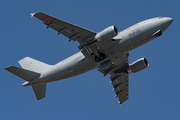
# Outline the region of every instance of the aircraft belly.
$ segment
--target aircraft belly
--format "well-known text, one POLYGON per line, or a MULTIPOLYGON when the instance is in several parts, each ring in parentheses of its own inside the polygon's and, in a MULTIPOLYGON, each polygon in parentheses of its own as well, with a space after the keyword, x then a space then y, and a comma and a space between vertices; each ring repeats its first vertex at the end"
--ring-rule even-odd
POLYGON ((78 62, 77 58, 75 62, 75 60, 70 61, 62 62, 57 65, 55 65, 53 69, 49 70, 45 73, 44 73, 45 75, 41 77, 41 81, 44 82, 51 82, 59 80, 61 80, 76 76, 91 70, 98 67, 97 66, 97 65, 95 61, 94 62, 94 57, 92 57, 90 58, 85 60, 78 63, 78 62))
MULTIPOLYGON (((42 73, 45 75, 42 75, 39 81, 44 82, 52 82, 54 81, 66 79, 72 77, 79 75, 96 68, 99 66, 94 60, 94 56, 91 56, 91 57, 80 62, 79 61, 81 58, 82 60, 83 54, 81 53, 76 53, 78 54, 75 58, 71 59, 69 59, 70 57, 68 59, 63 61, 57 64, 51 69, 47 71, 45 72, 47 73, 42 73)), ((148 42, 152 40, 152 38, 146 35, 150 33, 149 32, 145 31, 144 32, 138 35, 133 37, 129 37, 127 36, 115 44, 110 48, 103 52, 107 55, 107 59, 112 59, 117 56, 121 54, 126 53, 148 42)))
POLYGON ((57 78, 58 76, 58 80, 66 79, 72 77, 76 76, 91 70, 95 68, 96 68, 96 63, 93 58, 93 61, 92 59, 88 59, 79 63, 77 61, 75 65, 74 63, 73 65, 68 67, 65 71, 61 71, 58 75, 57 78))

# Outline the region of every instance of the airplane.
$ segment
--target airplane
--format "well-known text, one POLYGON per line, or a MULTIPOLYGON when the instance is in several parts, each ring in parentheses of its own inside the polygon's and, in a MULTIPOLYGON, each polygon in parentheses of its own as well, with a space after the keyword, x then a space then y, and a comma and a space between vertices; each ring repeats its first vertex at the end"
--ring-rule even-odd
POLYGON ((163 32, 170 26, 173 21, 173 19, 169 17, 158 17, 146 20, 138 23, 120 32, 119 33, 117 29, 114 25, 107 28, 98 33, 78 26, 54 17, 41 12, 31 13, 31 17, 35 17, 42 21, 46 25, 46 29, 51 28, 57 31, 57 35, 61 34, 69 38, 69 41, 78 41, 80 45, 78 47, 80 51, 64 60, 54 65, 49 65, 29 57, 26 57, 18 61, 22 68, 14 66, 10 66, 4 69, 10 72, 27 81, 22 84, 24 86, 32 86, 37 99, 39 100, 45 97, 47 83, 65 79, 79 75, 92 70, 96 69, 100 72, 105 76, 109 74, 111 75, 111 80, 110 84, 112 84, 116 95, 114 97, 119 99, 119 103, 120 105, 128 99, 129 83, 129 74, 138 72, 148 67, 149 64, 146 58, 141 58, 134 62, 129 65, 129 52, 136 48, 141 46, 162 35, 163 32))

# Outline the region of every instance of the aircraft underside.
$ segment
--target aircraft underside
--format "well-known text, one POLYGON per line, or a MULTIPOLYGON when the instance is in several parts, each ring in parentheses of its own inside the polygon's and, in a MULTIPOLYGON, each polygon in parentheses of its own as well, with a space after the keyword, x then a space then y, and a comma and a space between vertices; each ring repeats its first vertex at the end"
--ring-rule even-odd
POLYGON ((57 35, 61 34, 69 38, 69 41, 75 41, 79 42, 79 52, 72 56, 54 65, 50 65, 31 58, 30 57, 26 57, 18 61, 22 68, 11 66, 4 68, 8 71, 18 76, 26 81, 22 86, 32 86, 35 94, 38 100, 45 97, 47 83, 68 78, 82 74, 93 69, 97 69, 105 76, 109 74, 111 75, 110 79, 113 86, 113 91, 115 91, 115 95, 114 98, 118 97, 120 105, 129 98, 129 74, 138 72, 148 67, 149 64, 146 58, 141 58, 134 62, 129 65, 129 51, 130 51, 160 36, 169 27, 173 20, 172 18, 164 17, 159 17, 146 20, 136 24, 118 33, 116 26, 111 26, 105 29, 98 33, 72 24, 41 12, 37 12, 30 15, 39 19, 46 25, 46 29, 51 28, 57 31, 57 35))

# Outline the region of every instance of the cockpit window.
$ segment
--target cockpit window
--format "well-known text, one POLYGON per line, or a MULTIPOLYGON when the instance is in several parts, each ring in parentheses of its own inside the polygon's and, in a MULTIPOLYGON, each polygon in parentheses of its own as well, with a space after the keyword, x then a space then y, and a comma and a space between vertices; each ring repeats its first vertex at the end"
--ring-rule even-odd
POLYGON ((164 17, 160 16, 159 19, 163 18, 164 17))

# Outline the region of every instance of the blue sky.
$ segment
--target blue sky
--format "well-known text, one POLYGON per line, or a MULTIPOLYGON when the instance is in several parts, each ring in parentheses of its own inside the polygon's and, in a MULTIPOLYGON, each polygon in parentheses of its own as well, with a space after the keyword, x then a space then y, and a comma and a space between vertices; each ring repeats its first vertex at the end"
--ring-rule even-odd
POLYGON ((179 70, 180 66, 179 45, 180 18, 179 13, 179 0, 167 1, 169 0, 153 0, 149 1, 139 0, 127 0, 123 1, 117 0, 93 0, 89 1, 77 0, 42 0, 32 0, 28 1, 20 0, 13 1, 9 0, 1 0, 0 8, 1 24, 0 35, 1 33, 0 48, 0 53, 1 57, 0 70, 1 75, 0 94, 1 98, 0 103, 0 120, 23 119, 30 120, 35 119, 39 120, 60 119, 66 120, 73 119, 77 120, 84 119, 88 120, 97 119, 122 119, 160 120, 159 119, 167 120, 171 119, 176 120, 180 119, 179 109, 180 111, 180 98, 179 94, 180 90, 179 70), (65 80, 49 83, 48 85, 45 99, 37 101, 33 91, 31 87, 22 87, 23 80, 4 70, 4 68, 10 65, 20 66, 17 61, 27 56, 49 64, 55 64, 75 53, 78 52, 78 42, 68 42, 67 38, 61 35, 57 36, 55 31, 51 29, 45 30, 45 26, 38 19, 30 17, 29 13, 38 12, 43 12, 72 23, 94 31, 98 32, 112 25, 116 25, 119 31, 120 31, 138 22, 154 17, 163 16, 172 17, 174 20, 171 26, 166 30, 162 36, 141 47, 130 52, 130 63, 142 57, 146 57, 151 65, 146 69, 138 73, 130 74, 129 87, 129 100, 119 107, 118 98, 114 99, 115 93, 111 91, 113 87, 109 84, 110 80, 109 75, 105 77, 98 71, 94 70, 79 76, 65 80))

